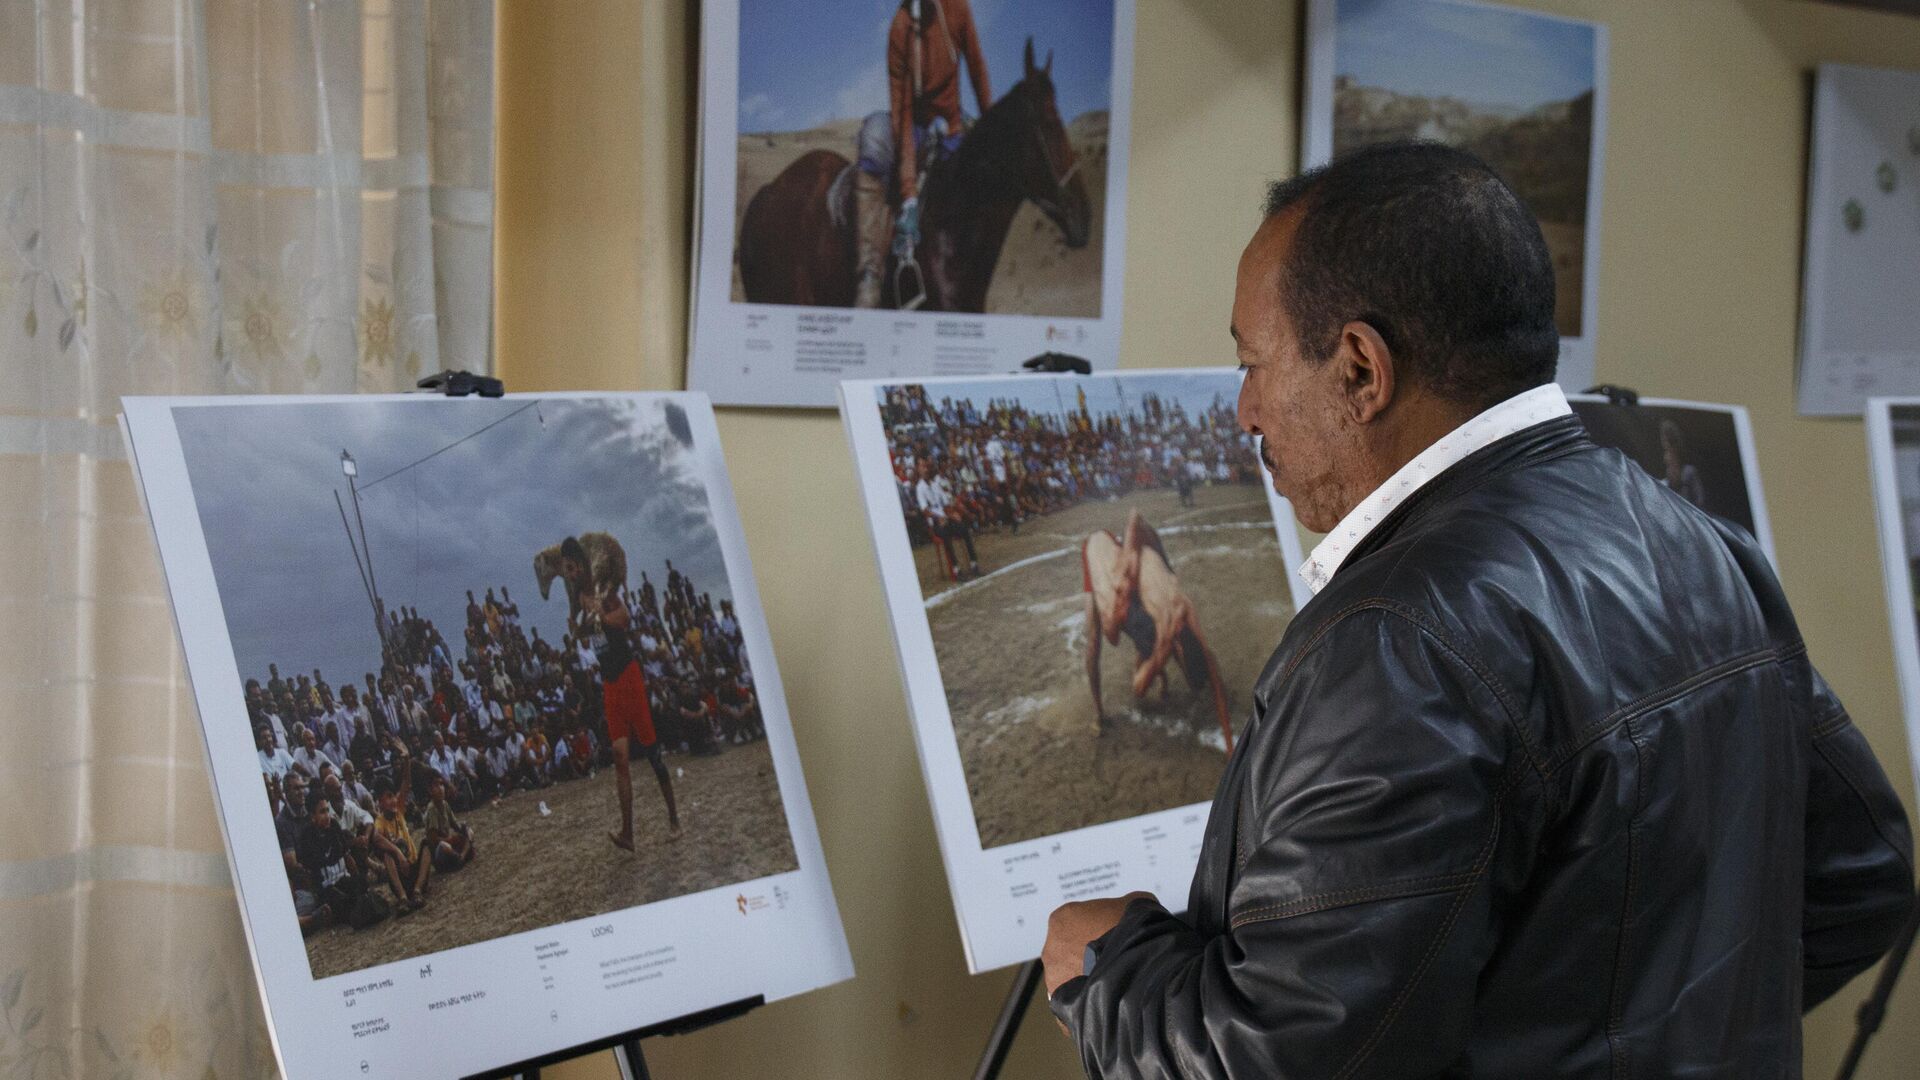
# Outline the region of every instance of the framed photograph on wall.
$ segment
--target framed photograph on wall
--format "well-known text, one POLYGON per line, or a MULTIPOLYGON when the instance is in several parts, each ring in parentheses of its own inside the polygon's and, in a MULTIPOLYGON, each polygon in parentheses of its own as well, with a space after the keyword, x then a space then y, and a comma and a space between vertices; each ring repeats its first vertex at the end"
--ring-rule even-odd
POLYGON ((1797 388, 1799 411, 1806 415, 1860 415, 1869 396, 1920 395, 1920 73, 1823 63, 1816 73, 1808 177, 1806 243, 1797 388))
POLYGON ((1886 594, 1902 707, 1916 788, 1920 791, 1920 591, 1920 493, 1920 397, 1894 398, 1878 397, 1867 400, 1865 408, 1869 455, 1886 594))
POLYGON ((1768 557, 1777 566, 1768 512, 1762 489, 1750 419, 1744 406, 1643 397, 1634 405, 1616 405, 1596 395, 1569 395, 1569 402, 1595 442, 1621 451, 1654 477, 1698 507, 1741 527, 1756 539, 1768 557))
POLYGON ((688 385, 724 405, 833 406, 839 379, 991 374, 1013 370, 1027 357, 1058 348, 1105 368, 1117 363, 1120 336, 1134 11, 1133 0, 849 0, 722 0, 701 5, 701 127, 688 385))
POLYGON ((1497 171, 1537 216, 1554 265, 1561 344, 1557 382, 1572 393, 1593 385, 1597 314, 1602 160, 1606 125, 1607 29, 1601 24, 1471 0, 1308 0, 1301 164, 1312 168, 1356 147, 1402 139, 1434 140, 1472 151, 1497 171))
POLYGON ((187 660, 234 881, 280 1067, 288 1077, 361 1075, 456 1080, 757 996, 771 1000, 851 977, 852 972, 710 406, 701 394, 675 393, 450 398, 434 396, 126 398, 124 421, 187 660))
POLYGON ((977 972, 1037 957, 1050 911, 1064 901, 1150 889, 1174 910, 1183 909, 1211 800, 1257 675, 1306 596, 1295 572, 1302 559, 1290 507, 1273 492, 1254 445, 1233 421, 1240 376, 1230 368, 844 384, 843 408, 871 526, 937 832, 971 970, 977 972))

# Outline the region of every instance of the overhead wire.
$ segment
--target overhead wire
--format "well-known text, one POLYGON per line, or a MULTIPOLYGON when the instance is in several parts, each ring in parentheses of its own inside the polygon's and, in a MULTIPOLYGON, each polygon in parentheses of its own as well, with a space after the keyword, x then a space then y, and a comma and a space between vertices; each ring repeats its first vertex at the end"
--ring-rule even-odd
POLYGON ((541 403, 531 402, 451 443, 384 475, 369 483, 359 486, 359 490, 363 493, 383 482, 426 462, 529 410, 537 407, 541 403))

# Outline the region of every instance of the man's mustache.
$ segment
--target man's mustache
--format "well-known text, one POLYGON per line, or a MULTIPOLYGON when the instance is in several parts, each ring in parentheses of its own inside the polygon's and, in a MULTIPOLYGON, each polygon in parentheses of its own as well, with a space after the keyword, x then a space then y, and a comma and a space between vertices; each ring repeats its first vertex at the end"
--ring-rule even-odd
POLYGON ((1257 455, 1259 459, 1269 472, 1277 472, 1277 462, 1270 456, 1268 440, 1263 436, 1257 439, 1258 446, 1257 455))

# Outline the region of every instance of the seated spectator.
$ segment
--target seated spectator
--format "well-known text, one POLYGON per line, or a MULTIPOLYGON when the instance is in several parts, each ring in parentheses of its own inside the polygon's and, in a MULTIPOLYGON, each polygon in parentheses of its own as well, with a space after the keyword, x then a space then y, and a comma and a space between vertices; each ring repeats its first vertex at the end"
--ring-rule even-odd
POLYGON ((431 786, 429 803, 423 817, 424 842, 436 869, 442 873, 451 873, 466 865, 477 854, 469 827, 458 820, 446 797, 447 789, 443 782, 436 780, 431 786))
POLYGON ((541 787, 550 786, 553 781, 549 771, 553 754, 551 744, 544 732, 537 726, 532 728, 524 743, 522 754, 522 764, 529 773, 534 783, 541 787))
MULTIPOLYGON (((347 919, 361 891, 347 863, 348 838, 333 820, 333 809, 324 792, 314 791, 308 796, 307 819, 296 842, 295 854, 310 895, 303 899, 296 885, 296 913, 303 906, 307 907, 317 929, 332 919, 347 919)), ((303 917, 303 932, 307 923, 303 917)))
POLYGON ((484 756, 484 762, 489 785, 496 800, 507 797, 513 790, 516 761, 505 748, 505 736, 503 732, 496 736, 484 756))
POLYGON ((426 904, 432 868, 431 856, 419 848, 401 811, 400 793, 385 787, 377 797, 380 813, 374 823, 375 837, 384 842, 375 846, 382 860, 390 886, 394 888, 396 900, 396 914, 404 916, 426 904))
POLYGON ((336 767, 347 759, 347 749, 341 738, 337 722, 331 720, 323 721, 324 736, 320 741, 319 749, 321 754, 336 767))
POLYGON ((352 759, 341 763, 340 778, 345 796, 370 814, 373 807, 373 797, 370 790, 358 781, 359 770, 352 759))
POLYGON ((292 756, 283 748, 275 744, 270 729, 264 725, 256 729, 256 747, 262 771, 265 775, 278 779, 285 776, 295 763, 292 756))

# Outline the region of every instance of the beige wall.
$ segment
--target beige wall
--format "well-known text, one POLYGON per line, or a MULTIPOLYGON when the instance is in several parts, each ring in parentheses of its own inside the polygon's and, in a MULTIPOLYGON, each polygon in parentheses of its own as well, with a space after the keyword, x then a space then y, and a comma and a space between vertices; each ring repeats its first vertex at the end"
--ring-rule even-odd
MULTIPOLYGON (((1809 68, 1821 59, 1920 67, 1920 20, 1791 0, 1539 0, 1532 7, 1607 21, 1613 34, 1597 356, 1600 377, 1660 395, 1741 402, 1751 407, 1785 580, 1815 655, 1900 783, 1909 790, 1860 423, 1797 419, 1792 404, 1809 68)), ((723 410, 720 422, 858 975, 854 981, 764 1009, 725 1028, 657 1043, 649 1056, 660 1076, 917 1077, 968 1071, 1009 981, 1006 973, 967 977, 915 757, 848 452, 837 417, 827 412, 723 410)), ((690 5, 663 0, 502 0, 499 22, 498 366, 513 389, 674 389, 683 385, 694 59, 690 5)), ((1123 365, 1230 363, 1225 327, 1234 259, 1255 221, 1261 185, 1295 166, 1299 19, 1294 4, 1215 0, 1139 0, 1123 365)), ((1861 1075, 1906 1078, 1920 1054, 1920 986, 1906 986, 1861 1075)), ((1064 1041, 1036 1008, 1005 1074, 1011 1078, 1078 1075, 1064 1041)), ((1832 1074, 1865 979, 1807 1022, 1808 1072, 1832 1074)), ((559 1071, 573 1080, 613 1075, 605 1055, 559 1071)))

